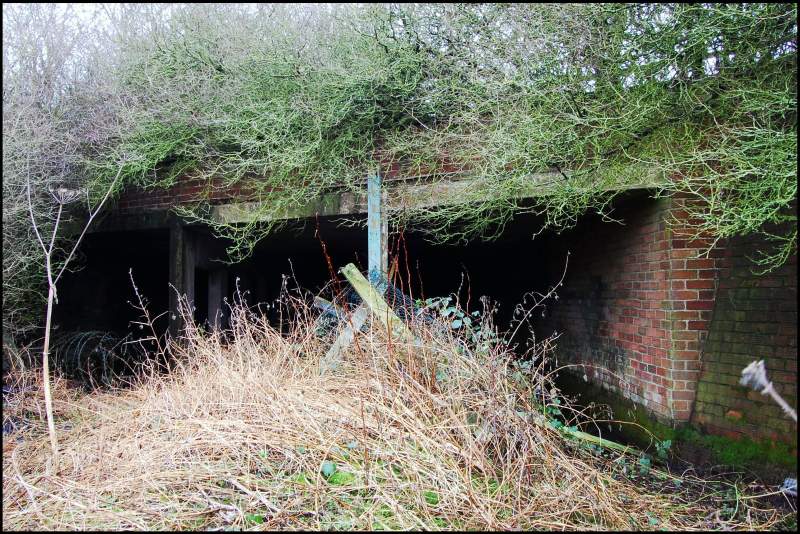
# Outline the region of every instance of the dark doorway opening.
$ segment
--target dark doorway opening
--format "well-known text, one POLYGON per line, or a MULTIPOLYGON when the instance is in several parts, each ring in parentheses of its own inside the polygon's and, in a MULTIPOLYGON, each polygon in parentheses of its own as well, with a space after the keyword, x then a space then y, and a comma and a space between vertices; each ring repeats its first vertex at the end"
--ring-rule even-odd
MULTIPOLYGON (((141 320, 141 313, 134 307, 139 303, 131 281, 132 277, 140 294, 146 301, 154 317, 168 308, 169 254, 169 233, 165 230, 142 231, 95 233, 87 235, 80 248, 82 268, 64 275, 59 285, 59 303, 54 310, 54 322, 60 331, 101 330, 113 331, 123 335, 127 333, 136 334, 139 329, 133 322, 141 320)), ((166 331, 167 319, 165 315, 156 320, 156 326, 162 331, 166 331)))
POLYGON ((194 301, 194 311, 193 315, 194 321, 198 324, 203 324, 207 322, 209 318, 209 294, 208 290, 209 278, 209 271, 205 268, 195 268, 194 277, 195 284, 194 291, 195 298, 194 301))

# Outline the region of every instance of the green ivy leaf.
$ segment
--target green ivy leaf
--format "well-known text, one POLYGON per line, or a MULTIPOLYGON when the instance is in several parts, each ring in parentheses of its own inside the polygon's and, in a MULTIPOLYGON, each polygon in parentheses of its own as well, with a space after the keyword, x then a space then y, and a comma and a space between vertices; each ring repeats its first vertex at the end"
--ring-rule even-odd
POLYGON ((439 498, 437 493, 432 491, 426 491, 422 493, 424 497, 426 502, 431 505, 437 505, 439 502, 439 498))
POLYGON ((342 471, 337 471, 329 476, 327 480, 331 485, 343 486, 348 484, 355 480, 355 476, 353 473, 342 471))
POLYGON ((649 473, 651 464, 651 460, 648 456, 644 456, 639 458, 638 462, 639 466, 639 471, 642 475, 649 473))
POLYGON ((330 461, 324 461, 321 468, 322 473, 326 478, 331 476, 335 472, 337 468, 335 463, 330 461))
POLYGON ((249 522, 255 523, 258 524, 262 524, 264 521, 264 516, 259 514, 255 514, 247 513, 249 514, 245 514, 245 519, 249 522))

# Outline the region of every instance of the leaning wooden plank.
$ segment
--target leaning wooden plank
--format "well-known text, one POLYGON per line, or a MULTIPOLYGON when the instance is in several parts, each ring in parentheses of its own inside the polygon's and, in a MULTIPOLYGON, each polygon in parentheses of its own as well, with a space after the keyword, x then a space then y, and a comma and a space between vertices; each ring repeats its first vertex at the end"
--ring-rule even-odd
MULTIPOLYGON (((563 427, 560 430, 566 435, 582 441, 586 441, 605 448, 619 451, 623 453, 637 451, 634 447, 628 446, 606 439, 575 429, 563 427)), ((527 419, 539 427, 549 427, 548 419, 541 414, 534 413, 527 419)))
MULTIPOLYGON (((317 308, 321 310, 323 315, 328 315, 335 318, 339 321, 344 322, 348 321, 350 314, 338 305, 321 297, 315 296, 312 304, 317 308)), ((360 329, 362 332, 366 332, 366 327, 362 325, 360 329)))
POLYGON ((605 448, 619 451, 624 453, 627 452, 631 452, 635 450, 633 447, 628 446, 584 432, 567 428, 562 430, 567 434, 582 441, 586 441, 605 448))
POLYGON ((341 272, 359 295, 363 301, 386 328, 402 341, 413 342, 414 337, 408 328, 397 316, 384 299, 379 291, 369 283, 369 282, 352 263, 342 268, 341 272))
MULTIPOLYGON (((640 455, 644 453, 635 447, 626 445, 581 431, 568 428, 561 428, 564 435, 572 437, 582 441, 588 442, 607 449, 615 450, 623 454, 628 453, 636 455, 640 455)), ((677 477, 666 471, 655 468, 650 468, 653 472, 663 479, 681 480, 681 477, 677 477)), ((541 426, 547 426, 544 417, 539 418, 534 418, 533 422, 541 426)))
POLYGON ((348 322, 326 354, 320 362, 320 374, 324 374, 327 371, 336 369, 341 361, 341 353, 352 343, 355 333, 362 328, 369 314, 369 308, 362 303, 356 309, 348 322))

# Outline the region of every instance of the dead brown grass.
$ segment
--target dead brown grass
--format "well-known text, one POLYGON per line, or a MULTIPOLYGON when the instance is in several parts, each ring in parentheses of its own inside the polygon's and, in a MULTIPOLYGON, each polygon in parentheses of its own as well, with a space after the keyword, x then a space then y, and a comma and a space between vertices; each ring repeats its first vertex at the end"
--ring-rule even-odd
MULTIPOLYGON (((423 327, 414 327, 422 341, 414 348, 393 343, 377 326, 357 339, 340 368, 321 377, 317 366, 331 339, 316 337, 309 320, 297 319, 287 334, 239 308, 234 311, 231 330, 225 335, 189 331, 183 343, 174 347, 177 365, 168 373, 145 373, 131 388, 80 395, 61 382, 54 389, 60 448, 59 465, 53 465, 43 422, 6 438, 3 449, 3 529, 206 529, 227 527, 257 529, 704 529, 711 527, 770 528, 783 518, 779 511, 750 509, 727 522, 715 513, 714 503, 686 493, 653 491, 617 476, 622 456, 600 457, 569 441, 558 431, 531 423, 542 414, 535 391, 548 390, 543 373, 536 369, 522 378, 512 372, 509 353, 501 349, 478 353, 453 334, 435 337, 423 327)), ((21 412, 41 404, 39 387, 14 409, 21 412)), ((660 485, 670 486, 672 480, 664 474, 660 485)), ((753 501, 742 500, 742 512, 753 501)))

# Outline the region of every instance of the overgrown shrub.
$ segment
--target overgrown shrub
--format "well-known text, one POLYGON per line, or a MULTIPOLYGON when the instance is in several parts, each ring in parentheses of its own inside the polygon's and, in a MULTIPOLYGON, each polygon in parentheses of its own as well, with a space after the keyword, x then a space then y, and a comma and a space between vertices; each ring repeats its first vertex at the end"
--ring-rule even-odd
POLYGON ((39 260, 25 223, 21 184, 32 178, 41 183, 37 195, 64 175, 100 192, 115 175, 119 161, 126 160, 121 186, 165 187, 180 179, 221 177, 227 185, 247 180, 261 203, 250 224, 227 225, 210 219, 205 205, 183 208, 181 215, 210 224, 218 233, 233 238, 232 260, 248 255, 257 241, 280 224, 275 216, 311 202, 330 188, 362 189, 364 175, 378 163, 403 162, 409 175, 425 171, 435 180, 448 179, 452 169, 463 169, 479 179, 453 203, 392 212, 444 241, 495 237, 514 214, 527 210, 542 214, 543 228, 568 228, 586 211, 604 211, 618 189, 643 183, 658 185, 662 193, 683 192, 707 201, 692 213, 697 232, 720 238, 758 232, 774 242, 758 259, 763 269, 775 268, 796 252, 796 215, 790 205, 797 193, 796 4, 418 4, 308 6, 183 4, 105 6, 95 13, 93 32, 55 16, 56 7, 4 6, 4 74, 4 133, 4 187, 4 259, 4 323, 34 325, 40 285, 28 277, 39 260), (542 189, 531 205, 521 205, 519 192, 542 189), (535 183, 533 175, 552 170, 555 177, 547 184, 535 183))
MULTIPOLYGON (((409 325, 420 340, 412 346, 390 340, 376 323, 349 346, 339 367, 320 376, 318 364, 331 342, 316 335, 314 312, 294 299, 280 303, 292 309, 283 332, 242 306, 232 307, 230 330, 207 333, 193 326, 189 313, 186 337, 173 345, 175 358, 168 373, 146 371, 124 390, 98 390, 77 400, 64 386, 55 387, 61 451, 57 465, 51 465, 44 425, 34 418, 3 451, 3 528, 173 529, 178 528, 436 529, 527 529, 768 528, 788 514, 716 491, 708 481, 665 473, 649 459, 571 442, 562 425, 546 423, 548 416, 570 407, 554 394, 545 367, 547 352, 532 350, 539 357, 520 366, 505 343, 475 344, 446 318, 439 329, 422 322, 409 325)), ((13 403, 20 415, 42 403, 37 390, 13 403)), ((480 327, 491 332, 490 316, 484 315, 480 327)), ((751 491, 734 484, 735 496, 751 491)))
MULTIPOLYGON (((689 192, 709 202, 693 214, 700 220, 697 230, 721 238, 758 231, 770 235, 769 224, 796 220, 788 205, 796 195, 796 7, 790 4, 458 5, 429 4, 312 10, 302 19, 247 20, 235 31, 227 21, 240 21, 241 12, 229 12, 213 22, 206 8, 179 10, 174 17, 175 26, 146 45, 147 54, 130 66, 130 79, 140 100, 136 123, 126 141, 143 159, 129 170, 138 183, 157 185, 184 173, 195 176, 222 175, 229 183, 252 177, 264 203, 260 214, 267 223, 232 226, 213 222, 198 209, 192 213, 234 239, 233 257, 244 255, 275 223, 269 216, 312 200, 330 187, 358 188, 378 157, 405 163, 409 174, 424 172, 445 180, 448 168, 464 168, 481 179, 451 205, 410 209, 402 215, 441 240, 492 237, 514 213, 527 210, 544 214, 544 227, 568 227, 586 210, 603 211, 618 187, 647 183, 660 185, 664 192, 689 192), (550 170, 560 173, 531 207, 520 205, 519 192, 529 189, 533 173, 550 170), (314 29, 301 38, 299 24, 314 29)), ((782 263, 796 248, 796 224, 790 224, 761 262, 768 268, 782 263)))

